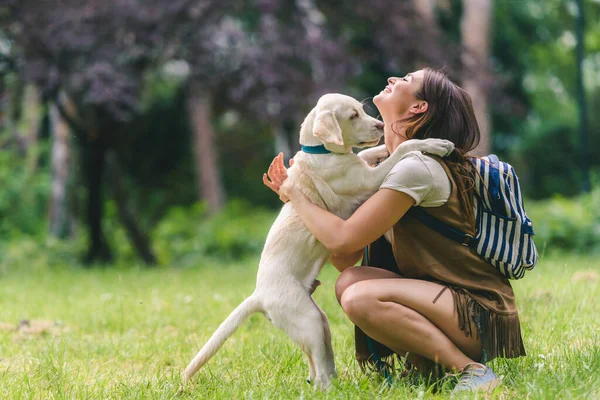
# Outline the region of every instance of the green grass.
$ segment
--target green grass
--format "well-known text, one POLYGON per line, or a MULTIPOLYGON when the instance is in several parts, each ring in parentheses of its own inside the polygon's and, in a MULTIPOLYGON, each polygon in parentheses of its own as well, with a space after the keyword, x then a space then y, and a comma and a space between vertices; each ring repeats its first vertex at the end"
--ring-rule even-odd
MULTIPOLYGON (((329 316, 340 377, 328 393, 319 393, 305 383, 307 368, 302 354, 285 335, 274 328, 260 315, 254 315, 228 340, 222 349, 196 377, 192 386, 182 394, 177 395, 182 370, 229 312, 253 291, 256 260, 243 263, 222 265, 207 262, 193 269, 161 268, 147 271, 135 267, 85 270, 77 267, 12 269, 0 276, 0 399, 28 398, 43 399, 217 398, 221 399, 262 398, 366 398, 447 398, 451 389, 449 383, 436 393, 425 383, 415 384, 399 381, 390 390, 378 377, 362 375, 354 359, 353 329, 336 302, 333 293, 336 271, 328 265, 321 276, 323 283, 314 296, 329 316), (15 331, 14 326, 24 319, 32 321, 32 325, 15 331)), ((523 331, 528 357, 514 360, 497 360, 491 364, 505 382, 492 397, 503 399, 587 399, 600 398, 600 260, 570 255, 546 255, 536 270, 514 285, 522 318, 523 331)))

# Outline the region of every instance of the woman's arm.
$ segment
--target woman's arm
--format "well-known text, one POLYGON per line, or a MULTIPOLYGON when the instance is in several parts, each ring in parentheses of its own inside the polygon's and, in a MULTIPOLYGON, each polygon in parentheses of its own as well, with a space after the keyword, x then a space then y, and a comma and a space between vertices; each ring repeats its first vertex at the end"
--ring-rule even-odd
POLYGON ((362 249, 357 252, 345 255, 345 254, 338 255, 332 254, 329 259, 330 263, 340 272, 342 272, 349 267, 354 266, 361 258, 364 253, 362 249))
MULTIPOLYGON (((408 210, 415 202, 413 198, 404 193, 389 189, 381 189, 362 205, 356 211, 348 220, 344 220, 314 204, 295 187, 291 187, 286 193, 280 193, 281 186, 287 177, 287 171, 283 162, 283 154, 281 153, 272 161, 267 174, 263 174, 263 183, 274 191, 279 194, 283 201, 291 200, 296 210, 304 223, 320 242, 334 254, 339 261, 347 261, 357 257, 358 252, 388 231, 408 210)), ((290 165, 294 164, 291 159, 290 165)))
POLYGON ((407 194, 389 189, 381 189, 361 206, 348 220, 344 220, 314 204, 296 188, 291 188, 287 194, 304 223, 320 242, 334 254, 339 255, 345 255, 354 254, 381 236, 395 224, 408 210, 414 203, 414 199, 407 194))

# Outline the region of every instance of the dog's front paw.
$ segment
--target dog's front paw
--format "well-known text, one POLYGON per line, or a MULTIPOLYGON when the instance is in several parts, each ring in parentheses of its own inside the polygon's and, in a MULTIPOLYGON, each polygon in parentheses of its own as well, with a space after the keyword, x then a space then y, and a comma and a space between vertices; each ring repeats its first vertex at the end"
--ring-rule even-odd
POLYGON ((281 186, 278 193, 281 201, 285 203, 287 203, 290 199, 290 193, 293 189, 293 184, 290 179, 286 179, 281 186))
POLYGON ((423 152, 442 157, 446 156, 453 152, 455 147, 453 142, 448 140, 431 138, 429 139, 420 140, 419 146, 419 150, 423 152))
POLYGON ((425 147, 423 151, 437 156, 444 157, 448 155, 454 151, 455 147, 454 143, 448 140, 442 139, 438 139, 430 138, 432 139, 427 139, 423 140, 425 147))
POLYGON ((386 145, 381 145, 365 150, 361 151, 358 155, 362 159, 369 165, 374 165, 389 157, 389 153, 386 145))

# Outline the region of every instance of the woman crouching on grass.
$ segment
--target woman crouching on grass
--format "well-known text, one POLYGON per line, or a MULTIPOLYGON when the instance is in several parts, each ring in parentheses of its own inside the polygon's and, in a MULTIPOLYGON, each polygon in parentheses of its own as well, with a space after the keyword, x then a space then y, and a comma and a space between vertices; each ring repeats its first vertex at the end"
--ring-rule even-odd
POLYGON ((469 95, 439 71, 423 69, 401 77, 388 78, 388 85, 373 99, 385 124, 384 133, 385 143, 390 153, 406 139, 445 138, 455 143, 455 151, 444 160, 412 151, 399 162, 388 175, 378 191, 346 221, 314 204, 295 187, 283 194, 278 192, 287 174, 281 157, 276 157, 269 170, 270 181, 265 179, 265 184, 289 199, 307 227, 333 254, 330 260, 341 273, 336 283, 336 296, 344 311, 357 327, 357 359, 362 363, 392 354, 403 356, 422 372, 435 362, 447 369, 460 371, 459 383, 453 390, 490 389, 500 383, 495 374, 485 363, 499 356, 510 358, 525 355, 514 293, 508 280, 472 250, 433 231, 407 212, 413 206, 425 207, 428 213, 459 230, 474 235, 473 188, 474 168, 466 154, 475 148, 481 137, 469 95), (367 245, 370 250, 368 266, 354 267, 367 245), (364 334, 371 338, 367 347, 364 334))

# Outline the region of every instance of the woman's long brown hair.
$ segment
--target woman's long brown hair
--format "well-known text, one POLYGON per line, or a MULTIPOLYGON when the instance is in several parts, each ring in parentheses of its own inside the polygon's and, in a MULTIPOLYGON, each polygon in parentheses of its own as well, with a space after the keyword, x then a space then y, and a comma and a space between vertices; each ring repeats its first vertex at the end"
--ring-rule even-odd
POLYGON ((441 138, 451 141, 455 144, 455 151, 444 160, 449 168, 457 185, 460 202, 469 221, 474 221, 473 208, 474 168, 469 158, 465 155, 477 146, 480 140, 480 131, 469 94, 450 80, 443 72, 427 68, 423 70, 424 76, 421 87, 415 95, 417 99, 428 102, 428 111, 413 117, 404 125, 407 139, 441 138))

